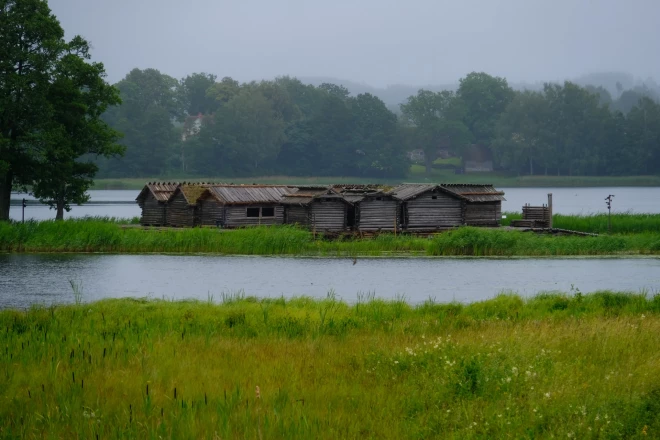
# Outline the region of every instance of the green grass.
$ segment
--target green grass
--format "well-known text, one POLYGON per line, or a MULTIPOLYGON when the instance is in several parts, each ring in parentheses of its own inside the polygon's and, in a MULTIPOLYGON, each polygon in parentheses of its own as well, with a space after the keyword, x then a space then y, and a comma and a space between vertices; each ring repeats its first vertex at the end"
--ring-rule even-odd
MULTIPOLYGON (((343 176, 325 177, 267 176, 241 178, 217 176, 213 177, 194 178, 182 176, 133 178, 118 178, 96 179, 92 189, 100 190, 107 189, 140 190, 146 182, 155 181, 220 182, 242 184, 256 183, 261 184, 318 184, 351 183, 362 184, 366 183, 397 184, 404 182, 468 183, 492 184, 501 187, 589 187, 612 186, 660 186, 660 176, 604 176, 600 177, 584 176, 519 176, 501 172, 468 174, 458 175, 447 169, 434 169, 430 177, 426 176, 424 165, 412 165, 408 176, 402 178, 384 179, 347 177, 343 176)), ((452 159, 447 159, 447 163, 452 165, 452 159)))
POLYGON ((595 237, 540 235, 515 231, 463 227, 430 237, 405 235, 382 234, 374 238, 359 239, 351 237, 335 240, 326 239, 309 231, 290 226, 265 227, 231 230, 219 230, 212 228, 174 229, 153 229, 120 225, 109 221, 88 221, 69 220, 17 223, 0 223, 0 251, 19 252, 43 252, 176 253, 206 253, 260 255, 386 256, 391 254, 437 256, 535 256, 660 254, 660 234, 650 232, 606 235, 595 237))
MULTIPOLYGON (((611 215, 611 233, 618 234, 653 233, 660 233, 660 214, 637 214, 621 213, 611 215)), ((608 233, 608 218, 607 214, 595 214, 579 216, 575 216, 556 214, 553 217, 553 227, 558 228, 586 232, 602 234, 608 233)), ((502 220, 502 225, 507 226, 515 219, 522 219, 521 213, 505 212, 506 218, 502 220)))
POLYGON ((426 303, 413 307, 401 300, 392 301, 364 298, 353 306, 335 300, 332 294, 320 301, 307 298, 260 300, 239 295, 225 296, 221 305, 209 302, 174 302, 126 299, 0 312, 0 438, 153 438, 174 439, 225 438, 406 439, 437 438, 660 438, 660 295, 601 292, 586 295, 542 294, 530 299, 508 294, 471 305, 426 303))

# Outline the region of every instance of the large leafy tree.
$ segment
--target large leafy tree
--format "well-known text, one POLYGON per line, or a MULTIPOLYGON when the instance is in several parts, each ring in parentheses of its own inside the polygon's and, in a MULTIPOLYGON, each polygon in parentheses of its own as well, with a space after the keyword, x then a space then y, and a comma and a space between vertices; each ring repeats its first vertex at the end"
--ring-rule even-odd
POLYGON ((401 147, 397 138, 397 117, 385 105, 382 100, 366 92, 351 99, 351 108, 355 122, 355 128, 353 141, 356 157, 353 163, 360 175, 380 177, 405 175, 408 165, 401 147))
POLYGON ((627 119, 627 131, 629 142, 628 146, 634 159, 632 164, 639 173, 648 174, 658 173, 660 170, 660 105, 649 98, 642 98, 637 105, 632 108, 628 114, 627 119))
POLYGON ((177 80, 154 69, 134 69, 115 86, 120 90, 122 105, 111 109, 104 115, 104 119, 110 126, 124 134, 123 144, 126 148, 125 158, 101 161, 101 167, 104 173, 121 176, 159 176, 179 167, 181 160, 181 133, 174 127, 174 122, 182 121, 185 110, 177 90, 179 84, 177 80))
POLYGON ((402 118, 405 123, 412 128, 413 143, 423 150, 425 155, 426 174, 430 175, 433 163, 438 156, 438 151, 442 148, 451 149, 460 154, 464 146, 471 138, 468 128, 464 123, 465 109, 464 103, 451 91, 434 92, 426 90, 419 90, 417 94, 408 98, 407 102, 401 105, 402 118))
POLYGON ((122 154, 124 149, 115 143, 121 135, 112 129, 100 118, 109 105, 116 105, 120 103, 118 90, 106 83, 103 64, 87 62, 90 58, 88 43, 78 36, 68 45, 66 54, 60 59, 53 73, 47 97, 52 109, 51 116, 33 141, 40 146, 36 174, 31 186, 33 195, 56 210, 56 219, 63 219, 64 210, 70 211, 70 203, 82 204, 88 200, 87 190, 93 183, 93 178, 99 169, 92 159, 94 155, 107 157, 122 154))
POLYGON ((34 175, 34 165, 36 150, 31 138, 50 117, 50 106, 46 96, 50 85, 51 73, 66 46, 63 37, 64 33, 59 23, 48 7, 46 0, 0 0, 0 220, 8 220, 12 187, 15 183, 23 184, 28 183, 34 175))
POLYGON ((526 167, 530 175, 534 175, 534 165, 545 165, 543 159, 552 148, 552 144, 548 143, 547 122, 550 116, 547 102, 542 93, 529 91, 525 91, 517 94, 501 116, 496 127, 496 138, 493 144, 494 153, 500 165, 506 168, 521 170, 526 167))
POLYGON ((278 112, 273 103, 265 97, 258 85, 252 84, 241 87, 239 92, 224 105, 218 109, 214 116, 205 120, 198 138, 193 140, 191 146, 191 163, 195 171, 204 174, 216 174, 220 172, 225 175, 253 175, 268 170, 269 164, 275 161, 284 138, 285 125, 282 114, 278 112))
POLYGON ((473 136, 476 143, 489 146, 495 138, 496 125, 500 117, 514 97, 514 93, 512 89, 504 78, 492 76, 482 72, 473 72, 460 80, 460 84, 456 94, 466 107, 463 121, 473 136))
POLYGON ((206 115, 212 113, 217 107, 216 101, 213 96, 207 94, 208 89, 215 85, 216 81, 216 75, 204 73, 194 73, 182 79, 179 84, 179 98, 187 114, 194 116, 200 114, 206 115))

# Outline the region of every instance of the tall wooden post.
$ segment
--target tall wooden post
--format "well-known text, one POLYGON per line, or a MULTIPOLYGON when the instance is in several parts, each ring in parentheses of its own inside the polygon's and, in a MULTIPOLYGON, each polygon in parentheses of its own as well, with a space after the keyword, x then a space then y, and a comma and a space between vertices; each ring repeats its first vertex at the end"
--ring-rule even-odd
POLYGON ((548 223, 548 228, 552 229, 553 227, 553 210, 552 197, 552 193, 548 193, 548 216, 549 214, 548 223))

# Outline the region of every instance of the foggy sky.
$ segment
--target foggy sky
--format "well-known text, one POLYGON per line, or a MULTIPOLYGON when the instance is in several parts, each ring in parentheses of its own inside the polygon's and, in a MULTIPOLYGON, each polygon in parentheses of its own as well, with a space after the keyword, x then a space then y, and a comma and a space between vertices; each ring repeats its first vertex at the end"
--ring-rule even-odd
POLYGON ((660 78, 660 25, 660 0, 238 0, 50 0, 49 5, 65 29, 67 38, 79 34, 91 41, 93 60, 104 62, 110 83, 118 82, 134 67, 144 68, 153 67, 178 79, 196 71, 213 73, 221 77, 230 76, 240 81, 271 79, 278 75, 335 77, 380 86, 395 84, 417 85, 451 83, 471 71, 482 71, 507 78, 511 82, 531 82, 566 79, 593 72, 610 71, 628 72, 640 78, 660 78))

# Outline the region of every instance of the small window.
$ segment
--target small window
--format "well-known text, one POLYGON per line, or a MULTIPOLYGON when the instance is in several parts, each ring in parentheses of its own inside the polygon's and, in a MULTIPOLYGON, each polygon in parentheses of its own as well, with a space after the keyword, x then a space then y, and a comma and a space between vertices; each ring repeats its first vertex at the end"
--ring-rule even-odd
POLYGON ((437 198, 437 195, 433 195, 431 198, 434 200, 438 199, 437 198))
POLYGON ((262 217, 274 217, 275 215, 275 211, 274 207, 263 207, 262 210, 262 217))
POLYGON ((260 208, 247 208, 247 217, 259 217, 260 208))

